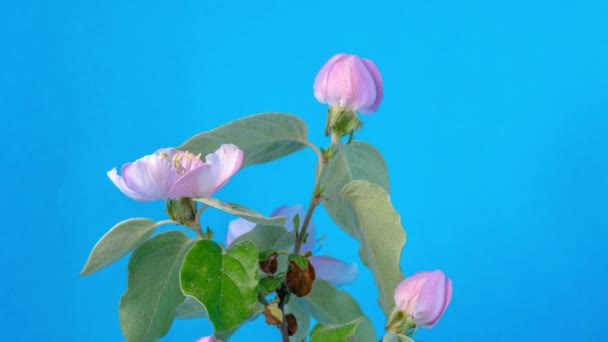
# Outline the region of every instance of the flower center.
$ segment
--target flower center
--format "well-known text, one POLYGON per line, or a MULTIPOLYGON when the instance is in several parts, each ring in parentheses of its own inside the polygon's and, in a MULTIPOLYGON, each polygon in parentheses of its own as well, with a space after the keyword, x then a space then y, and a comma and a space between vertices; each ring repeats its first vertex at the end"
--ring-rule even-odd
POLYGON ((189 171, 192 167, 201 162, 201 154, 195 155, 187 151, 179 151, 171 156, 163 150, 160 154, 164 158, 168 160, 178 175, 183 175, 189 171))

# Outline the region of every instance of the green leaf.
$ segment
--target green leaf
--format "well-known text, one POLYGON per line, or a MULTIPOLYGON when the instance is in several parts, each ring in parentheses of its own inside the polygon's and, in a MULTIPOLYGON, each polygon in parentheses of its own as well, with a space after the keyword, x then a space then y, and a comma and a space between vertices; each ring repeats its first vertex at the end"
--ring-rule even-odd
POLYGON ((294 300, 303 305, 317 322, 323 324, 330 324, 337 325, 349 323, 355 320, 362 320, 356 328, 355 337, 355 341, 376 341, 376 335, 371 321, 361 310, 357 302, 351 295, 344 291, 339 290, 327 281, 318 279, 314 281, 312 293, 302 298, 292 297, 292 301, 294 300))
POLYGON ((310 314, 302 304, 295 300, 290 300, 285 306, 284 310, 286 314, 292 313, 296 318, 298 324, 298 328, 295 334, 289 338, 291 342, 300 342, 305 341, 306 338, 310 329, 310 314))
POLYGON ((288 232, 285 228, 277 226, 257 225, 249 232, 240 236, 232 242, 232 245, 238 244, 245 241, 250 241, 254 243, 260 251, 273 250, 271 251, 286 250, 294 244, 295 240, 295 234, 288 232))
POLYGON ((263 113, 246 117, 226 124, 215 129, 197 134, 181 145, 178 149, 187 150, 195 154, 200 153, 204 156, 215 151, 223 144, 234 144, 244 151, 244 156, 242 167, 271 161, 299 151, 307 145, 307 127, 303 120, 293 114, 279 113, 263 113))
POLYGON ((191 296, 185 296, 184 302, 177 307, 176 310, 175 318, 182 319, 188 319, 203 318, 207 316, 206 310, 204 306, 195 298, 191 296))
POLYGON ((400 268, 400 257, 406 238, 404 229, 401 223, 401 217, 393 207, 388 194, 381 186, 364 181, 353 181, 346 185, 339 194, 351 205, 353 227, 356 238, 361 242, 360 253, 363 263, 371 269, 379 292, 379 303, 384 312, 388 316, 395 306, 393 297, 395 289, 404 276, 400 268))
POLYGON ((259 280, 259 290, 265 295, 273 292, 282 284, 283 280, 284 279, 276 278, 269 278, 265 277, 259 280))
MULTIPOLYGON (((320 181, 321 186, 324 190, 324 195, 338 194, 344 186, 354 180, 364 180, 379 185, 387 192, 389 192, 389 177, 387 171, 386 164, 382 155, 375 147, 367 143, 360 141, 354 141, 349 144, 336 144, 331 147, 333 155, 324 168, 320 181)), ((323 202, 324 206, 330 217, 348 233, 353 236, 357 235, 352 229, 355 225, 353 218, 352 209, 346 201, 340 198, 332 198, 332 200, 323 202)))
POLYGON ((389 332, 383 337, 382 342, 415 342, 413 339, 407 336, 393 333, 394 332, 389 332))
POLYGON ((152 342, 166 334, 172 323, 178 306, 184 302, 185 298, 180 289, 179 282, 179 271, 185 254, 196 240, 190 238, 183 232, 175 230, 159 234, 141 244, 133 253, 129 262, 128 288, 121 298, 119 309, 119 314, 122 330, 126 340, 130 342, 152 342))
POLYGON ((193 296, 201 302, 205 307, 210 320, 214 326, 216 331, 224 332, 234 328, 241 324, 249 318, 257 301, 258 285, 258 250, 252 242, 246 242, 236 245, 231 245, 226 251, 218 244, 209 240, 201 240, 196 243, 185 257, 180 274, 180 283, 184 294, 193 296))
POLYGON ((215 198, 207 197, 203 197, 199 198, 195 198, 194 200, 200 202, 229 213, 236 215, 254 223, 267 225, 278 226, 283 227, 286 221, 286 218, 281 216, 279 217, 267 217, 257 212, 235 203, 221 201, 215 198))
POLYGON ((337 342, 346 342, 351 341, 351 339, 354 335, 358 324, 362 321, 358 319, 351 322, 338 325, 316 324, 311 333, 310 342, 324 342, 328 341, 337 342))
POLYGON ((82 276, 90 274, 95 272, 116 261, 147 239, 153 232, 157 226, 156 222, 143 218, 134 218, 120 222, 109 230, 96 244, 92 250, 87 261, 80 274, 82 276))

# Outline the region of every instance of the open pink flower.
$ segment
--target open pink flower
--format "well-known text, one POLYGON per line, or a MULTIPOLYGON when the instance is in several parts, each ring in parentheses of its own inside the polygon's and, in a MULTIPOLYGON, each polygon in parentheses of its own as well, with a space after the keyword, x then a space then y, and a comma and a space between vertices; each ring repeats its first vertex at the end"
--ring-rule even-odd
POLYGON ((207 336, 205 337, 199 338, 199 339, 194 342, 223 342, 219 340, 217 340, 211 336, 207 336))
MULTIPOLYGON (((313 256, 308 258, 316 270, 316 278, 325 280, 339 286, 351 283, 358 276, 358 269, 357 264, 353 263, 348 264, 344 262, 334 258, 323 256, 313 256)), ((283 206, 277 209, 270 215, 271 217, 282 216, 286 217, 285 229, 288 231, 294 231, 293 219, 298 214, 302 225, 306 212, 305 208, 301 205, 294 205, 292 206, 283 206)), ((228 246, 238 237, 252 230, 256 224, 241 218, 230 221, 226 242, 228 246)), ((312 251, 316 244, 315 237, 315 226, 311 220, 307 229, 308 237, 307 241, 301 246, 301 253, 312 251)))
POLYGON ((452 292, 452 282, 441 270, 427 271, 417 273, 405 279, 397 286, 394 296, 396 307, 407 314, 412 317, 416 324, 426 327, 431 327, 437 323, 451 300, 452 292))
POLYGON ((339 53, 330 58, 320 70, 315 79, 313 87, 315 96, 319 102, 365 114, 373 113, 377 110, 383 98, 383 83, 381 75, 376 65, 370 60, 354 55, 339 53))
POLYGON ((235 145, 225 144, 213 153, 206 155, 205 161, 201 160, 200 155, 196 156, 191 153, 172 148, 160 149, 153 154, 145 156, 135 161, 123 165, 121 171, 122 176, 118 176, 116 168, 107 172, 108 177, 124 194, 133 199, 140 201, 150 201, 171 198, 189 197, 193 198, 209 196, 221 188, 240 167, 242 162, 243 152, 235 145))

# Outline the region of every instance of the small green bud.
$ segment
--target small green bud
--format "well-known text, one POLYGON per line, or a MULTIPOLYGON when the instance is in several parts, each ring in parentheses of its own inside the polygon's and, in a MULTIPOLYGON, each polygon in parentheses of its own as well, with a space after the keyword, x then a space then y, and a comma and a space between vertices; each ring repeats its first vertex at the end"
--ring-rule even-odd
POLYGON ((353 131, 358 130, 362 127, 363 123, 354 111, 348 110, 342 108, 331 106, 328 111, 328 116, 326 125, 325 134, 327 136, 331 134, 337 137, 338 139, 346 135, 350 135, 349 143, 352 139, 353 131))
POLYGON ((171 199, 166 202, 167 210, 169 215, 172 220, 187 227, 194 228, 198 227, 195 221, 197 207, 196 209, 197 203, 190 198, 183 197, 176 199, 171 199))
POLYGON ((388 318, 385 327, 386 330, 397 334, 406 334, 410 337, 417 328, 417 325, 413 318, 404 312, 397 308, 395 308, 388 318))

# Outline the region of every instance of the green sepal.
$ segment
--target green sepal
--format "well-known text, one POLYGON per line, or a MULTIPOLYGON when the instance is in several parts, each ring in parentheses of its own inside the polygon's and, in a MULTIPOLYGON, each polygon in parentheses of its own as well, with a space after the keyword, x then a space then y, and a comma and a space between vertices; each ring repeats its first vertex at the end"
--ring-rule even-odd
POLYGON ((340 138, 346 135, 351 135, 350 141, 355 130, 358 130, 362 127, 363 123, 354 111, 348 110, 338 107, 331 106, 328 110, 328 115, 325 133, 326 136, 332 134, 340 138))
POLYGON ((172 220, 187 227, 198 227, 195 220, 197 209, 197 204, 191 198, 187 198, 183 197, 185 198, 171 199, 167 200, 166 204, 167 212, 172 220))
POLYGON ((303 270, 307 268, 309 262, 307 258, 301 255, 291 253, 288 258, 289 261, 293 261, 299 268, 303 270))

